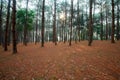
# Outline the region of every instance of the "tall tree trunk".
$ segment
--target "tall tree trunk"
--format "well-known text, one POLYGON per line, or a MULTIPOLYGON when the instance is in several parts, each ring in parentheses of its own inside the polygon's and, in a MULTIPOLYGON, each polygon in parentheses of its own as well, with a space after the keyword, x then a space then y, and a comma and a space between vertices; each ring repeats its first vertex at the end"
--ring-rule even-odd
POLYGON ((10 10, 10 18, 8 31, 8 43, 7 41, 8 45, 9 46, 10 46, 11 40, 12 32, 11 28, 12 30, 12 12, 10 10))
POLYGON ((120 17, 119 12, 119 5, 117 3, 117 39, 118 41, 120 36, 119 31, 120 33, 119 28, 119 15, 120 17))
POLYGON ((5 42, 4 47, 4 51, 7 51, 8 50, 7 46, 8 42, 8 32, 9 24, 10 12, 10 6, 11 0, 8 1, 7 13, 6 22, 5 35, 5 42))
POLYGON ((64 40, 64 35, 63 37, 64 33, 64 20, 62 23, 62 34, 61 32, 62 39, 62 43, 64 40))
POLYGON ((44 47, 44 34, 45 22, 45 14, 44 16, 45 11, 44 13, 45 7, 45 0, 43 0, 42 11, 42 32, 41 30, 42 36, 41 47, 44 47))
MULTIPOLYGON (((86 27, 88 27, 87 36, 88 41, 89 39, 89 15, 86 13, 88 13, 87 9, 88 11, 87 3, 86 6, 86 12, 85 10, 86 16, 86 27)), ((81 41, 82 39, 82 30, 81 32, 81 41)))
POLYGON ((94 1, 90 0, 89 0, 90 2, 90 7, 89 12, 90 10, 89 19, 89 39, 88 42, 89 40, 88 46, 91 46, 93 33, 93 29, 92 16, 92 2, 94 1))
POLYGON ((12 14, 10 12, 10 21, 8 31, 8 47, 10 45, 12 32, 11 30, 12 24, 12 14))
POLYGON ((67 0, 65 0, 65 20, 64 33, 64 43, 65 43, 67 39, 66 34, 67 21, 67 0))
POLYGON ((72 32, 73 20, 73 0, 71 0, 71 13, 70 26, 70 37, 69 46, 71 46, 72 36, 72 32))
POLYGON ((77 43, 77 39, 78 29, 76 26, 75 33, 75 43, 77 43))
POLYGON ((60 30, 60 36, 61 40, 60 40, 62 43, 63 39, 63 22, 62 22, 60 30))
POLYGON ((24 31, 24 39, 23 43, 26 47, 27 45, 27 35, 28 33, 27 26, 28 28, 27 23, 28 10, 28 4, 29 0, 27 0, 26 7, 26 13, 25 18, 24 31))
POLYGON ((103 17, 102 10, 102 6, 101 8, 100 16, 101 20, 101 34, 100 35, 102 41, 103 39, 103 17))
POLYGON ((111 35, 112 31, 111 23, 107 23, 110 25, 108 25, 109 29, 108 33, 109 31, 109 39, 111 39, 111 35))
POLYGON ((3 4, 3 0, 1 0, 0 13, 0 45, 2 45, 2 16, 3 4))
POLYGON ((108 13, 106 8, 106 40, 108 40, 108 22, 107 17, 108 19, 108 13))
POLYGON ((93 0, 94 5, 93 14, 93 25, 95 21, 95 11, 96 7, 95 9, 96 5, 96 0, 93 0))
POLYGON ((53 27, 53 41, 55 44, 56 45, 57 45, 56 38, 57 38, 56 33, 56 0, 54 0, 54 14, 53 18, 54 16, 53 27))
POLYGON ((13 37, 13 54, 17 53, 17 49, 16 36, 16 32, 15 28, 16 24, 16 0, 13 0, 13 8, 12 15, 13 19, 12 20, 12 29, 13 35, 12 33, 13 37))
POLYGON ((112 0, 112 30, 111 39, 111 43, 115 43, 114 37, 115 29, 115 21, 114 8, 114 0, 112 0))
MULTIPOLYGON (((96 5, 96 0, 93 0, 94 9, 93 10, 93 18, 92 22, 94 23, 91 24, 94 24, 96 20, 95 17, 95 13, 96 7, 95 9, 96 5)), ((93 26, 94 28, 94 25, 93 26)), ((93 39, 92 40, 93 42, 93 39)))
POLYGON ((79 0, 77 0, 77 19, 78 25, 77 27, 78 31, 79 41, 80 43, 80 13, 79 4, 79 0))
POLYGON ((35 41, 35 45, 37 43, 38 39, 38 34, 37 36, 38 31, 37 33, 38 29, 38 15, 39 9, 38 11, 39 7, 37 5, 37 9, 36 18, 36 30, 35 41))

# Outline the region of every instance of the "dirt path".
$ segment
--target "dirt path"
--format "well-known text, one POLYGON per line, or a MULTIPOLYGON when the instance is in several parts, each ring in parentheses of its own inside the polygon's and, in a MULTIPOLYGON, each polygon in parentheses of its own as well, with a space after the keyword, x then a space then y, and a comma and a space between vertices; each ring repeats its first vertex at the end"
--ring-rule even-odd
POLYGON ((87 41, 82 41, 82 42, 75 44, 74 41, 71 47, 68 46, 68 43, 64 44, 65 43, 58 43, 58 45, 56 46, 52 43, 46 43, 44 48, 42 48, 41 49, 40 44, 34 45, 36 44, 28 44, 28 46, 26 47, 21 44, 18 45, 18 54, 13 55, 11 52, 10 46, 8 52, 3 52, 0 46, 0 80, 120 80, 120 41, 115 43, 116 44, 111 44, 110 41, 94 41, 93 45, 91 47, 87 46, 87 41))

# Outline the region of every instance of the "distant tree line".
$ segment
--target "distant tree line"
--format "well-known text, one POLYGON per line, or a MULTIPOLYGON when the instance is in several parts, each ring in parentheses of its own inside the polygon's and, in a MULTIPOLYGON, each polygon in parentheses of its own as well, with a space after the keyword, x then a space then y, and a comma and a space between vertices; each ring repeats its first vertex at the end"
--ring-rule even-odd
POLYGON ((47 0, 49 1, 41 0, 25 0, 27 1, 22 0, 18 1, 14 0, 1 0, 0 3, 0 45, 3 46, 4 51, 8 51, 8 47, 11 43, 13 46, 13 53, 17 53, 17 44, 22 43, 23 43, 23 45, 27 46, 27 43, 32 42, 36 44, 40 42, 41 42, 41 46, 44 47, 44 43, 48 41, 52 41, 56 46, 58 42, 69 42, 70 47, 72 45, 72 41, 76 41, 74 42, 77 43, 77 41, 88 40, 88 46, 92 45, 93 40, 111 40, 111 43, 115 43, 115 40, 119 40, 120 38, 120 18, 120 0, 87 0, 89 1, 83 0, 77 0, 77 4, 72 0, 69 2, 66 0, 59 1, 57 0, 47 0), (34 9, 30 9, 29 3, 30 4, 31 2, 34 6, 34 9), (24 8, 23 9, 21 5, 23 1, 26 3, 24 8))

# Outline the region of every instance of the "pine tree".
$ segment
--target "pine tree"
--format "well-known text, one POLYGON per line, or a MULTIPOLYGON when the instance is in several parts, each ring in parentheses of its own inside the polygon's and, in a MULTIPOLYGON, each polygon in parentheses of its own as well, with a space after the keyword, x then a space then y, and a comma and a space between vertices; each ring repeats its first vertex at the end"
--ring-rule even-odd
POLYGON ((115 43, 114 37, 115 29, 115 21, 114 8, 114 0, 112 0, 112 30, 111 39, 111 43, 115 43))
POLYGON ((41 34, 42 32, 42 37, 41 46, 44 47, 44 34, 45 22, 45 13, 44 15, 45 11, 45 0, 43 0, 42 11, 42 29, 41 34))
POLYGON ((56 45, 57 45, 56 38, 57 38, 56 33, 56 0, 54 0, 54 14, 53 18, 54 16, 53 27, 53 41, 55 44, 56 45))
POLYGON ((16 36, 16 28, 15 30, 16 22, 16 0, 13 0, 13 5, 12 18, 12 31, 13 35, 12 33, 13 37, 12 36, 13 39, 13 54, 17 53, 17 49, 16 36))
POLYGON ((1 0, 0 13, 0 45, 2 45, 2 17, 3 5, 3 0, 1 0))
POLYGON ((10 6, 11 0, 8 1, 7 12, 6 22, 5 35, 5 42, 4 47, 4 51, 7 51, 9 49, 7 48, 8 42, 8 32, 9 24, 10 12, 10 6))
POLYGON ((71 13, 70 26, 70 37, 69 46, 71 46, 72 36, 72 32, 73 20, 73 0, 71 0, 71 13))
POLYGON ((88 42, 89 40, 88 46, 91 46, 92 42, 93 33, 93 29, 92 16, 92 5, 93 1, 92 0, 88 0, 90 1, 90 7, 89 12, 90 10, 89 17, 89 38, 88 42))

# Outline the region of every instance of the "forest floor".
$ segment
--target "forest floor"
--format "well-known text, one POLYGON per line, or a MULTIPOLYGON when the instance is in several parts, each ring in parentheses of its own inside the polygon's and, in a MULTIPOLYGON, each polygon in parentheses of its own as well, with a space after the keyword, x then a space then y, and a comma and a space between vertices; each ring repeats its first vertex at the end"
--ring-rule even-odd
POLYGON ((12 46, 10 46, 8 51, 6 52, 3 51, 2 47, 0 47, 0 80, 120 80, 120 41, 116 42, 115 44, 111 44, 111 42, 109 41, 93 41, 93 43, 91 47, 87 45, 89 43, 86 41, 82 41, 79 43, 78 41, 77 44, 74 42, 72 42, 72 47, 68 46, 68 43, 58 43, 58 45, 56 47, 52 42, 46 43, 45 42, 45 46, 43 49, 40 44, 29 43, 27 47, 22 44, 18 44, 18 53, 16 54, 12 54, 11 47, 12 46))

